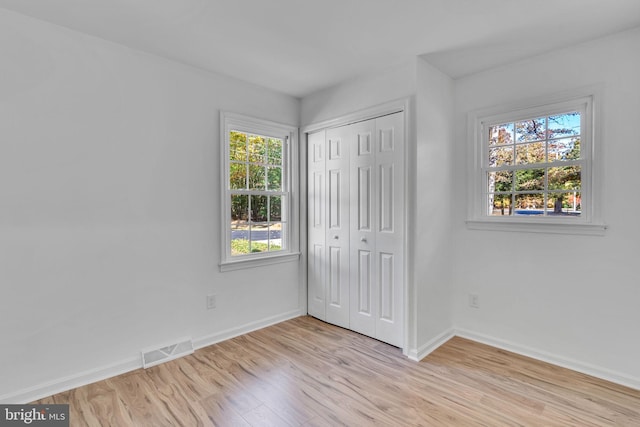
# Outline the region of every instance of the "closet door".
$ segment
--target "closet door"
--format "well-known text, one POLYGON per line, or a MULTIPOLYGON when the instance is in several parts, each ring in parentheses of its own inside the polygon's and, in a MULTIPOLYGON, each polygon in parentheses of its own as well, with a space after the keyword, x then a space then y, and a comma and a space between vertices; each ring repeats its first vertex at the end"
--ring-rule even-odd
POLYGON ((307 146, 308 159, 307 163, 308 231, 308 313, 322 320, 326 320, 326 253, 326 163, 325 159, 326 153, 325 130, 308 135, 307 146))
POLYGON ((404 319, 404 112, 390 115, 308 135, 308 179, 309 281, 308 310, 310 314, 320 319, 364 334, 399 347, 403 345, 404 319))
POLYGON ((372 337, 376 337, 376 328, 377 302, 379 298, 378 285, 378 274, 376 258, 376 225, 378 220, 376 205, 376 164, 375 120, 369 120, 349 126, 350 164, 350 176, 351 180, 350 195, 350 223, 351 227, 350 238, 350 326, 353 330, 372 337))
POLYGON ((351 161, 351 189, 350 278, 351 293, 350 316, 350 326, 353 330, 397 346, 403 346, 404 268, 404 122, 403 113, 397 113, 376 119, 351 125, 349 135, 351 161))
POLYGON ((326 136, 327 151, 326 162, 327 185, 326 204, 326 272, 327 276, 326 303, 326 321, 343 327, 349 328, 349 216, 349 148, 347 144, 348 138, 345 134, 344 128, 327 129, 326 136))
POLYGON ((376 322, 376 339, 401 347, 403 343, 404 329, 404 240, 404 211, 405 207, 404 176, 404 113, 397 113, 376 119, 375 168, 375 185, 376 235, 375 256, 378 287, 376 322))

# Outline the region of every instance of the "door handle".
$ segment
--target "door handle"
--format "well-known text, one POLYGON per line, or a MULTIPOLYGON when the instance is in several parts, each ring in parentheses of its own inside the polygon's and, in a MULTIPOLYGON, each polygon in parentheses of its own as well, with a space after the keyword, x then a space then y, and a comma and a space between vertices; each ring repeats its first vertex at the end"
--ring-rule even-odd
POLYGON ((340 239, 339 238, 339 236, 338 235, 334 235, 333 239, 334 238, 336 240, 340 239))
POLYGON ((361 237, 360 241, 363 242, 365 242, 366 244, 367 240, 366 237, 361 237))

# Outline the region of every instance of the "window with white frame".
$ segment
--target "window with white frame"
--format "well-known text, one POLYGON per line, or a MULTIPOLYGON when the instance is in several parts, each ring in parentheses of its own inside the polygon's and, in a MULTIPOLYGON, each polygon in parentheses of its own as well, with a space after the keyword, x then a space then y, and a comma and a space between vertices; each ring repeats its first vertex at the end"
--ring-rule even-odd
POLYGON ((297 237, 292 225, 297 210, 293 208, 295 165, 291 161, 295 157, 297 128, 230 113, 223 112, 221 116, 222 140, 221 156, 222 160, 222 247, 221 270, 232 269, 283 261, 297 257, 297 237))
POLYGON ((605 229, 597 217, 598 210, 596 204, 597 192, 594 186, 594 165, 599 159, 595 159, 594 138, 594 109, 593 94, 564 101, 544 103, 536 107, 500 109, 471 113, 469 122, 474 165, 470 183, 471 199, 468 225, 472 228, 490 228, 535 231, 578 232, 598 233, 605 229))

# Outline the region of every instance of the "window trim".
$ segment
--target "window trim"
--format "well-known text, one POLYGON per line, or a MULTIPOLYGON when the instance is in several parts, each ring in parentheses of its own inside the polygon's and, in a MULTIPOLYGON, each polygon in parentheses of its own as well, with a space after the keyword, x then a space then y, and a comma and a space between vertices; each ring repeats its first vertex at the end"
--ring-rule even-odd
POLYGON ((601 219, 600 203, 601 185, 601 168, 602 160, 599 148, 600 135, 599 131, 600 115, 599 107, 601 96, 601 86, 592 86, 587 88, 510 104, 476 110, 469 113, 467 119, 468 153, 468 207, 466 224, 468 229, 483 230, 553 233, 592 235, 604 235, 606 226, 601 219), (585 154, 582 183, 582 214, 580 218, 521 217, 511 216, 487 216, 484 182, 484 155, 487 148, 484 136, 486 127, 492 124, 512 122, 538 116, 546 116, 570 110, 582 111, 584 115, 581 125, 581 151, 585 154))
POLYGON ((298 260, 300 255, 299 248, 299 210, 298 193, 299 189, 298 156, 298 129, 292 126, 225 111, 220 111, 220 174, 220 198, 221 212, 220 232, 221 240, 219 269, 223 272, 298 260), (233 257, 231 256, 230 201, 229 175, 230 171, 229 152, 229 134, 232 130, 277 138, 284 140, 283 173, 283 191, 288 193, 287 213, 288 221, 285 235, 287 240, 287 248, 281 251, 256 253, 233 257))

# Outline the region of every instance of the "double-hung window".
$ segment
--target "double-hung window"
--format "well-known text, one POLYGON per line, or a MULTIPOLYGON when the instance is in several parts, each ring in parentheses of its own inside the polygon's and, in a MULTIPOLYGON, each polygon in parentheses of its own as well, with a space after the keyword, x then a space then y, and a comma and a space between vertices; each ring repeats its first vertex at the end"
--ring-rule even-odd
POLYGON ((295 217, 297 212, 293 205, 296 182, 296 144, 297 128, 239 115, 222 112, 221 116, 222 140, 222 226, 221 269, 226 270, 266 264, 297 258, 297 236, 294 230, 295 217))
POLYGON ((597 162, 594 137, 594 95, 588 95, 562 101, 543 103, 538 106, 522 108, 497 109, 472 113, 469 120, 473 165, 470 183, 470 205, 468 225, 472 228, 590 234, 600 234, 604 229, 598 218, 595 166, 597 162))

